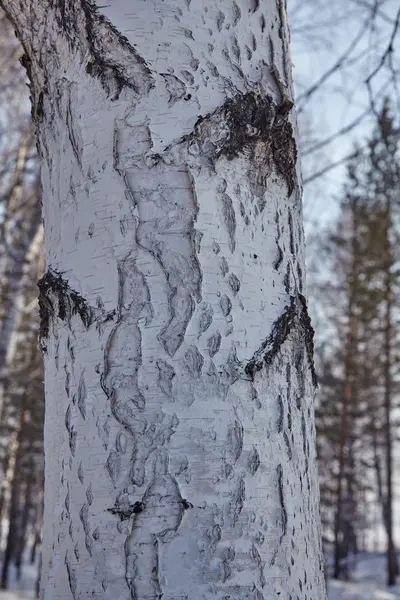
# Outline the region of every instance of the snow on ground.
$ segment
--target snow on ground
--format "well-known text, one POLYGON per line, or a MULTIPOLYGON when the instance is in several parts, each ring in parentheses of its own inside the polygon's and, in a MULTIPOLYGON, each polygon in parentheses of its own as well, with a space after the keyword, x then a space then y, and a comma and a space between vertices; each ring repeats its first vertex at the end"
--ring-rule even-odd
MULTIPOLYGON (((329 600, 400 600, 400 580, 398 585, 390 589, 386 587, 385 582, 386 573, 385 570, 385 557, 381 554, 367 553, 358 559, 358 563, 351 582, 344 582, 330 581, 328 585, 328 596, 329 600)), ((15 581, 15 572, 12 566, 10 570, 10 590, 6 592, 0 592, 0 600, 35 600, 34 589, 37 571, 37 566, 32 566, 26 563, 23 568, 23 577, 21 582, 15 581)))
POLYGON ((328 596, 329 600, 400 600, 400 580, 397 586, 389 588, 385 585, 386 577, 386 569, 385 558, 382 554, 366 553, 358 558, 357 566, 350 582, 329 581, 328 586, 328 596))
POLYGON ((9 575, 9 590, 5 591, 0 591, 0 600, 35 600, 35 592, 34 592, 37 573, 37 565, 30 565, 28 561, 23 565, 22 572, 22 578, 20 582, 16 582, 15 571, 15 567, 11 564, 9 575))

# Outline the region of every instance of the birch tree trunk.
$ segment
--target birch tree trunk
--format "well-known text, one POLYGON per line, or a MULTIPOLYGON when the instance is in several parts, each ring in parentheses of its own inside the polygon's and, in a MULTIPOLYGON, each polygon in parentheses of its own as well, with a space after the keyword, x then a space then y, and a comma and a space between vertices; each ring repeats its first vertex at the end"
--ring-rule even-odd
POLYGON ((46 468, 42 595, 47 600, 66 598, 126 599, 324 599, 325 593, 320 544, 314 422, 313 334, 304 297, 304 247, 299 166, 293 110, 287 22, 284 1, 233 0, 117 0, 98 8, 88 1, 1 0, 25 48, 42 169, 48 271, 40 283, 41 343, 45 358, 46 416, 45 434, 46 468))

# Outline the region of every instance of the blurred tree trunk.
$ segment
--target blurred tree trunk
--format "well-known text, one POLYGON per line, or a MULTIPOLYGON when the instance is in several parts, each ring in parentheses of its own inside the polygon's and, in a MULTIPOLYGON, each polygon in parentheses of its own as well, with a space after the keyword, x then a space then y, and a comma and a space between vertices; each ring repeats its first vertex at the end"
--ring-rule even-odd
POLYGON ((388 195, 386 201, 385 255, 384 266, 385 271, 384 294, 385 311, 384 322, 384 394, 385 426, 384 430, 386 459, 385 463, 386 469, 386 484, 387 490, 386 499, 384 507, 384 520, 387 536, 387 580, 389 586, 395 585, 397 574, 397 563, 396 552, 393 539, 393 487, 392 483, 393 471, 393 461, 391 417, 393 408, 392 403, 392 369, 393 365, 392 350, 393 323, 392 308, 393 299, 392 280, 392 270, 394 262, 392 254, 391 230, 392 218, 392 209, 390 195, 388 195))
POLYGON ((20 521, 20 525, 16 541, 16 547, 14 555, 14 561, 16 568, 16 577, 17 581, 21 581, 23 556, 26 544, 26 539, 28 527, 33 500, 32 495, 34 488, 33 484, 34 482, 34 471, 33 460, 29 461, 30 467, 25 476, 25 485, 23 503, 21 508, 20 521))
POLYGON ((20 516, 19 506, 20 496, 20 483, 21 485, 20 470, 21 464, 23 457, 23 450, 22 441, 24 437, 24 429, 26 413, 25 406, 22 406, 20 414, 20 421, 17 439, 17 444, 11 489, 11 496, 8 515, 9 527, 5 552, 2 565, 1 584, 1 589, 7 589, 8 585, 8 575, 9 567, 15 555, 16 543, 18 527, 17 523, 20 516))
POLYGON ((344 499, 344 485, 347 479, 346 475, 349 465, 349 450, 351 443, 351 430, 352 404, 354 404, 354 384, 356 379, 355 366, 355 358, 357 350, 357 339, 358 329, 355 314, 355 308, 357 301, 360 256, 359 247, 359 226, 357 210, 357 201, 351 207, 351 240, 350 245, 351 249, 350 268, 348 281, 347 328, 347 337, 344 350, 344 382, 343 399, 341 407, 341 415, 339 445, 339 470, 337 478, 336 511, 334 533, 334 571, 333 575, 335 579, 348 578, 348 553, 350 532, 344 517, 345 504, 344 499))

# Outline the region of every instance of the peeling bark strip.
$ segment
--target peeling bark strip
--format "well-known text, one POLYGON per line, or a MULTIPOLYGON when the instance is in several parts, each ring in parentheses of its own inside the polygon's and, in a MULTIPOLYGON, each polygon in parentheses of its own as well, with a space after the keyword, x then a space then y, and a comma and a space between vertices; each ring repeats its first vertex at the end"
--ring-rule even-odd
POLYGON ((314 366, 313 353, 314 355, 314 330, 311 324, 311 320, 308 314, 306 300, 303 295, 299 294, 296 296, 290 296, 290 305, 285 307, 285 311, 278 319, 275 323, 271 333, 254 355, 245 367, 245 373, 254 381, 255 373, 261 370, 264 364, 270 365, 279 352, 291 333, 297 326, 300 335, 302 335, 312 375, 313 386, 317 386, 317 379, 314 366))
MULTIPOLYGON (((292 125, 288 119, 288 112, 280 111, 280 104, 275 104, 270 96, 251 91, 244 94, 239 93, 233 98, 229 99, 213 113, 200 117, 195 125, 193 132, 183 137, 180 143, 199 146, 199 156, 213 166, 219 158, 225 156, 228 160, 232 160, 244 153, 254 162, 257 178, 264 185, 271 172, 272 164, 285 181, 290 196, 295 187, 296 179, 297 145, 294 138, 292 125)), ((169 147, 166 152, 173 149, 169 147)))

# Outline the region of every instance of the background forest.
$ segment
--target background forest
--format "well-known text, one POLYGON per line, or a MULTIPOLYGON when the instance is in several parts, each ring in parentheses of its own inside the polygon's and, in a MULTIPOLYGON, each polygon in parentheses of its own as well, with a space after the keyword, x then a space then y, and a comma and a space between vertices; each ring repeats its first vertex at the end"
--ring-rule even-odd
MULTIPOLYGON (((316 334, 315 345, 319 390, 316 410, 324 551, 330 600, 342 598, 400 598, 399 580, 400 516, 400 30, 399 0, 288 0, 288 6, 304 179, 304 213, 308 250, 308 295, 316 334)), ((43 430, 44 408, 42 360, 38 346, 39 312, 37 302, 37 282, 44 271, 44 258, 38 157, 30 121, 29 95, 21 50, 8 23, 0 11, 0 505, 1 589, 20 590, 8 598, 34 597, 37 586, 43 507, 43 430)))

